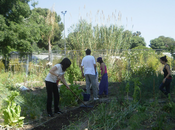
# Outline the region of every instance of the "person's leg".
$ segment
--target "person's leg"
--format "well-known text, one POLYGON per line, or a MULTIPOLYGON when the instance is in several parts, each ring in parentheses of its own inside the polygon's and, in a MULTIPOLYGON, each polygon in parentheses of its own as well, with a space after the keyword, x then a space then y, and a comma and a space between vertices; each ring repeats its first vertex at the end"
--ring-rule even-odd
POLYGON ((107 97, 108 94, 108 76, 106 72, 105 77, 105 83, 104 92, 107 97))
POLYGON ((94 98, 97 98, 98 96, 96 82, 96 76, 94 75, 89 75, 90 81, 92 85, 93 93, 94 98))
POLYGON ((104 86, 105 88, 104 84, 105 86, 104 82, 105 84, 104 80, 104 76, 103 76, 100 82, 99 89, 99 96, 101 97, 104 91, 104 86))
POLYGON ((52 89, 53 87, 51 82, 47 82, 46 80, 45 84, 46 83, 47 97, 47 112, 48 114, 52 114, 52 108, 51 110, 52 104, 52 89))
POLYGON ((86 83, 86 93, 89 94, 90 94, 90 84, 91 82, 90 81, 89 74, 87 74, 85 75, 86 83))
POLYGON ((96 80, 97 92, 99 89, 99 84, 98 80, 98 76, 97 74, 96 80))
POLYGON ((165 83, 161 83, 161 86, 160 84, 159 88, 166 96, 167 94, 167 93, 165 89, 165 85, 167 85, 165 83))
POLYGON ((166 82, 166 88, 167 96, 170 92, 170 85, 172 80, 171 79, 167 79, 166 82))
POLYGON ((55 113, 59 111, 59 106, 58 108, 59 102, 59 96, 57 84, 55 84, 57 83, 53 84, 53 88, 54 100, 54 111, 55 113))

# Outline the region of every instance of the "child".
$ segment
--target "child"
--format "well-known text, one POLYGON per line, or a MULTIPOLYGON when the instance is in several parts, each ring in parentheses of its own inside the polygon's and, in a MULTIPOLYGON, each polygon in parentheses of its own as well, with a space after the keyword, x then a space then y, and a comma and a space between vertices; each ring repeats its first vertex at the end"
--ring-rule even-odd
POLYGON ((107 70, 106 66, 101 57, 98 57, 97 60, 98 63, 100 63, 101 75, 101 79, 99 87, 99 96, 101 99, 103 92, 105 95, 105 97, 108 97, 108 79, 107 70))

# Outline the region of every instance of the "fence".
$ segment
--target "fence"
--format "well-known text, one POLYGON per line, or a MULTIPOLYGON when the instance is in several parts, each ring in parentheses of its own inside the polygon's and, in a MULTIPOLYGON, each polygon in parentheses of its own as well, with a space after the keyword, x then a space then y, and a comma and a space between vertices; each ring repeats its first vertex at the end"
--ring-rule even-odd
MULTIPOLYGON (((13 73, 17 71, 22 72, 26 72, 26 76, 27 76, 29 72, 30 67, 31 63, 33 68, 37 70, 41 70, 47 66, 48 65, 53 65, 59 62, 62 58, 67 57, 68 57, 72 60, 76 58, 78 64, 80 67, 81 61, 85 55, 85 50, 67 50, 65 56, 65 52, 64 50, 60 50, 50 53, 51 54, 44 52, 45 53, 39 52, 41 53, 34 52, 31 54, 23 53, 23 54, 15 52, 10 53, 9 61, 0 60, 4 62, 2 63, 6 63, 8 62, 8 70, 13 72, 13 73)), ((164 52, 167 50, 163 50, 157 49, 158 50, 146 49, 136 49, 126 50, 122 49, 124 50, 92 50, 92 54, 95 58, 95 59, 100 56, 101 57, 106 61, 112 63, 112 64, 117 60, 124 59, 125 57, 128 63, 128 64, 132 64, 130 62, 130 58, 134 58, 133 57, 134 54, 137 62, 137 58, 139 58, 139 54, 146 55, 144 56, 144 60, 147 60, 146 56, 150 56, 153 54, 157 54, 157 56, 161 54, 162 55, 166 55, 171 61, 172 70, 174 70, 175 68, 174 61, 175 53, 173 54, 171 54, 167 52, 164 52), (147 54, 150 53, 150 55, 147 54), (126 57, 127 55, 127 59, 126 57)), ((2 70, 3 66, 2 68, 0 63, 0 69, 2 70)), ((131 69, 130 66, 128 66, 129 71, 131 69)), ((0 56, 1 59, 4 57, 0 56)))

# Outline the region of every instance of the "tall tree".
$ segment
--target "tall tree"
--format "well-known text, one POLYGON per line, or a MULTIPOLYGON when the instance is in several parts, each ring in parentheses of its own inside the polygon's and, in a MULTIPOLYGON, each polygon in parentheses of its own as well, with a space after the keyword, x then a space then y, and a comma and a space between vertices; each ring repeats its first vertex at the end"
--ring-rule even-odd
POLYGON ((130 45, 130 49, 134 48, 138 46, 146 46, 146 44, 144 39, 141 35, 141 32, 139 31, 135 31, 137 32, 134 32, 132 37, 131 40, 130 45))
POLYGON ((32 50, 31 46, 31 42, 38 40, 39 38, 37 34, 37 33, 34 35, 33 31, 36 32, 39 32, 36 27, 32 27, 34 26, 27 20, 31 14, 29 5, 28 4, 29 1, 27 0, 1 0, 0 3, 1 6, 0 11, 1 19, 4 19, 5 23, 3 22, 6 26, 6 28, 3 28, 4 33, 3 40, 0 41, 0 46, 2 50, 4 56, 10 52, 12 50, 16 50, 24 52, 31 52, 32 50))
POLYGON ((146 44, 143 37, 135 36, 134 35, 131 39, 131 44, 130 49, 134 48, 138 46, 146 46, 146 44))
POLYGON ((62 47, 63 46, 59 46, 60 42, 60 40, 62 37, 62 32, 64 29, 63 22, 62 24, 61 19, 59 15, 57 15, 57 13, 48 9, 44 8, 45 9, 41 8, 36 8, 31 11, 34 12, 35 12, 39 14, 39 17, 44 19, 45 25, 45 26, 49 26, 49 28, 45 29, 43 27, 42 34, 42 39, 40 39, 38 43, 37 42, 38 47, 43 48, 47 50, 49 50, 48 45, 48 38, 50 34, 50 44, 53 46, 51 47, 56 46, 62 47))
POLYGON ((150 41, 150 45, 149 46, 154 49, 166 49, 171 51, 175 49, 174 46, 175 48, 175 40, 174 39, 169 37, 160 36, 157 38, 153 39, 150 41))

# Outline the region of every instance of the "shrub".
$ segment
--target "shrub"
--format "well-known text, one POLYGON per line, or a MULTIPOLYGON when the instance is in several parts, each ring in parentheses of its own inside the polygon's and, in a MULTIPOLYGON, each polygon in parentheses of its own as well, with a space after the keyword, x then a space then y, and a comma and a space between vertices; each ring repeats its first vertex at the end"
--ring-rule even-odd
POLYGON ((5 70, 5 67, 1 59, 0 61, 0 72, 5 70))

